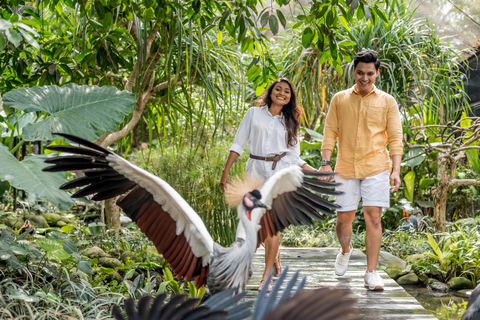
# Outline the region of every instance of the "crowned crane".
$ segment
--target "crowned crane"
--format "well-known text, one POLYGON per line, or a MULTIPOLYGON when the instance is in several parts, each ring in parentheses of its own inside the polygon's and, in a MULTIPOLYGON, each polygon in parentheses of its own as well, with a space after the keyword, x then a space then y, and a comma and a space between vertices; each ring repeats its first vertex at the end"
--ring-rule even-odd
POLYGON ((330 188, 337 184, 315 178, 320 176, 333 175, 311 171, 303 171, 297 166, 286 168, 277 173, 262 186, 263 181, 251 179, 232 181, 226 193, 227 200, 231 206, 236 206, 240 221, 236 241, 226 248, 214 242, 200 217, 186 201, 165 181, 134 165, 116 154, 80 137, 59 132, 58 135, 81 145, 80 147, 60 145, 47 147, 51 150, 75 154, 51 158, 45 161, 53 165, 42 170, 52 172, 76 170, 82 170, 86 175, 66 183, 59 188, 64 190, 81 187, 72 197, 82 197, 94 194, 91 200, 103 200, 118 196, 117 205, 130 217, 155 245, 158 251, 170 265, 177 277, 189 281, 194 278, 194 284, 198 289, 206 284, 211 294, 230 288, 238 287, 243 292, 252 273, 252 260, 257 247, 270 234, 275 234, 290 225, 313 224, 313 219, 324 221, 319 211, 329 215, 335 215, 334 211, 338 206, 322 198, 319 193, 330 194, 339 194, 330 188), (265 210, 268 205, 272 210, 265 210))

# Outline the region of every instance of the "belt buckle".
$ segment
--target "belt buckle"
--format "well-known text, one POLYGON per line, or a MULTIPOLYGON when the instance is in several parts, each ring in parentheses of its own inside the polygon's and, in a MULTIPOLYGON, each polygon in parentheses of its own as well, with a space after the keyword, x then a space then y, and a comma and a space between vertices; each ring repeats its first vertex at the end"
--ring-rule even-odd
POLYGON ((273 161, 278 161, 278 155, 274 153, 269 153, 271 154, 267 154, 266 158, 265 156, 267 162, 267 158, 270 158, 272 162, 273 161))

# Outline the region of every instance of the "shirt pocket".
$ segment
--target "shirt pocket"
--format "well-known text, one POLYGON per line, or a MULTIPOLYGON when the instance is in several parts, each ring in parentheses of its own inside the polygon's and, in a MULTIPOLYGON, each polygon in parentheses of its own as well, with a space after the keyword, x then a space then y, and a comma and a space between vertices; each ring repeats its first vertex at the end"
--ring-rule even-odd
POLYGON ((373 128, 377 128, 382 130, 385 129, 386 125, 386 107, 382 106, 377 106, 371 105, 373 106, 369 106, 367 113, 367 123, 373 128))

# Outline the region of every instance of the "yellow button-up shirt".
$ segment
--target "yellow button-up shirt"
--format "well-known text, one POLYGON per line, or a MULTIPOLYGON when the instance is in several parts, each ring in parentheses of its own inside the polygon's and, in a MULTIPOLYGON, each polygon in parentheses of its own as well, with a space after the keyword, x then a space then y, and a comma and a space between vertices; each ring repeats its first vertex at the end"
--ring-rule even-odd
POLYGON ((354 87, 337 93, 332 100, 326 119, 322 149, 330 150, 334 149, 336 139, 338 138, 338 150, 335 170, 341 177, 359 179, 371 176, 390 168, 390 161, 386 146, 388 143, 391 155, 403 155, 402 130, 399 109, 395 100, 392 96, 374 87, 370 93, 363 97, 356 91, 354 87))

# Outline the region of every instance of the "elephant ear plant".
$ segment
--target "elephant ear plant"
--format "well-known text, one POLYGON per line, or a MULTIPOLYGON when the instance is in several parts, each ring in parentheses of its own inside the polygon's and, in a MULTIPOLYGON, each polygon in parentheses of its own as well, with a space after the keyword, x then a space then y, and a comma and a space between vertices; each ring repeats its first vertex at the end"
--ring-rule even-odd
POLYGON ((13 155, 25 142, 46 141, 54 140, 50 132, 58 132, 79 134, 90 140, 98 138, 105 132, 111 132, 131 113, 136 100, 134 95, 126 91, 122 91, 110 86, 80 86, 73 83, 62 87, 54 86, 49 86, 15 89, 2 96, 3 101, 9 114, 0 118, 0 131, 3 135, 0 139, 0 181, 6 181, 12 186, 18 189, 25 190, 30 196, 46 200, 61 209, 67 209, 73 202, 66 192, 58 190, 58 186, 66 182, 64 174, 45 174, 41 171, 44 166, 45 155, 32 155, 25 158, 21 162, 13 155))

